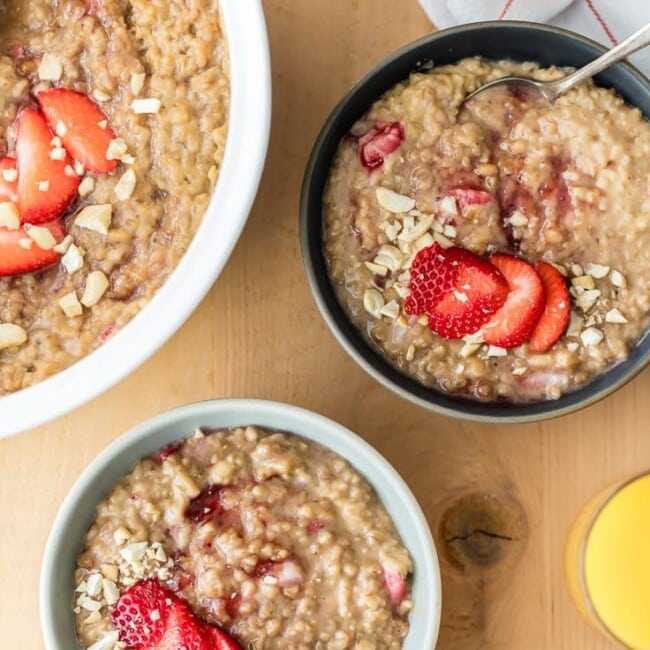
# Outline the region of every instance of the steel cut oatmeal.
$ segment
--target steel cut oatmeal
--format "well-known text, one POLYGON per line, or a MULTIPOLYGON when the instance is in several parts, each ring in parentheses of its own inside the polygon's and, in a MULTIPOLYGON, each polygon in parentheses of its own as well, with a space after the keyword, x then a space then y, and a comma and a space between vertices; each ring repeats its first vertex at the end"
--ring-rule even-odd
POLYGON ((26 387, 52 375, 94 350, 138 313, 153 296, 185 253, 206 211, 223 156, 228 122, 229 85, 227 48, 217 0, 1 0, 0 5, 0 343, 0 395, 26 387))
POLYGON ((562 77, 567 71, 508 61, 493 62, 473 58, 413 75, 378 99, 338 147, 324 196, 324 250, 332 281, 347 315, 379 352, 406 374, 428 386, 482 400, 532 401, 556 398, 590 381, 612 364, 624 360, 650 323, 650 125, 638 109, 628 106, 615 92, 586 83, 559 98, 553 106, 542 105, 520 88, 495 88, 464 104, 466 95, 489 80, 509 75, 522 75, 544 80, 562 77))
POLYGON ((138 463, 98 506, 96 517, 86 536, 74 576, 76 629, 83 648, 166 647, 179 633, 176 621, 185 620, 182 634, 193 634, 198 648, 315 649, 399 650, 409 628, 411 560, 390 518, 371 486, 344 459, 326 448, 293 435, 248 427, 208 432, 197 431, 194 436, 138 463), (221 636, 224 645, 199 645, 208 633, 221 636))

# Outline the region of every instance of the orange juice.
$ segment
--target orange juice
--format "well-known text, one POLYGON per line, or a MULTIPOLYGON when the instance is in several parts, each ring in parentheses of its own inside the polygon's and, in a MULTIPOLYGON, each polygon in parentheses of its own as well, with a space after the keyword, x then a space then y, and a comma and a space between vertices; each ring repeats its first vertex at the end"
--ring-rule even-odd
POLYGON ((574 524, 567 544, 566 561, 568 583, 572 596, 587 619, 604 632, 632 650, 650 650, 650 475, 644 475, 597 496, 587 504, 574 524))

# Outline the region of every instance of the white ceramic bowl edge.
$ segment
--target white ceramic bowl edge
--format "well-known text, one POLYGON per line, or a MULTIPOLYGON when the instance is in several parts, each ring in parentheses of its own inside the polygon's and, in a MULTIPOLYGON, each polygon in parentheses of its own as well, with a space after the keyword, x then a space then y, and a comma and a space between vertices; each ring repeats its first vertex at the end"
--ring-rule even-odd
POLYGON ((96 351, 65 370, 32 387, 0 397, 0 439, 39 425, 70 411, 100 394, 125 377, 145 361, 174 334, 206 295, 226 263, 242 231, 255 198, 265 161, 269 137, 271 110, 271 76, 266 25, 260 0, 220 0, 230 56, 231 100, 229 128, 222 169, 206 215, 185 256, 150 303, 125 327, 96 351))

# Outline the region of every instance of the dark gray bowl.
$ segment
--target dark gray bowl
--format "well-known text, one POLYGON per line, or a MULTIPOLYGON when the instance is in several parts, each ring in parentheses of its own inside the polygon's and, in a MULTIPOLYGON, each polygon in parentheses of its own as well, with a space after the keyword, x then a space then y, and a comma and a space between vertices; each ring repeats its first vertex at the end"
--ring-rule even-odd
MULTIPOLYGON (((443 393, 424 386, 400 372, 366 342, 359 331, 351 324, 339 303, 329 279, 322 249, 322 198, 332 160, 340 142, 354 124, 382 94, 417 70, 431 64, 442 65, 477 55, 490 59, 508 59, 537 62, 544 66, 582 66, 606 50, 602 46, 573 32, 534 23, 504 21, 475 23, 438 32, 414 42, 391 55, 362 78, 335 107, 318 137, 306 169, 300 205, 300 233, 303 258, 311 288, 319 308, 328 325, 345 350, 374 378, 401 396, 421 406, 446 415, 470 420, 497 423, 536 421, 569 413, 589 405, 614 392, 641 371, 650 359, 650 336, 644 335, 626 360, 612 367, 587 385, 556 400, 524 404, 500 402, 483 403, 443 393)), ((628 63, 619 63, 594 78, 600 86, 614 88, 628 103, 640 108, 646 117, 650 119, 650 81, 628 63)))

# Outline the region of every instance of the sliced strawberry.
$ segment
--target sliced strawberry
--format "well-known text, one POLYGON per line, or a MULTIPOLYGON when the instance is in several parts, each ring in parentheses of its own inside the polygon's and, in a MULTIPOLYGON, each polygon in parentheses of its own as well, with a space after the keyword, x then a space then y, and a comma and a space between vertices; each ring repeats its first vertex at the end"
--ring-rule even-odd
POLYGON ((19 113, 16 146, 17 159, 19 207, 23 221, 28 223, 39 224, 60 217, 76 197, 80 179, 76 174, 66 173, 66 167, 70 167, 74 163, 68 155, 64 160, 53 160, 50 156, 53 150, 52 143, 53 136, 42 114, 28 107, 19 113))
POLYGON ((410 292, 405 302, 405 312, 412 315, 423 314, 428 315, 430 328, 444 338, 456 339, 475 332, 504 304, 508 291, 508 284, 499 271, 487 261, 469 251, 456 247, 445 249, 436 244, 419 251, 413 263, 410 272, 410 292))
POLYGON ((319 518, 315 518, 310 521, 307 526, 307 530, 309 534, 314 534, 320 530, 325 526, 325 521, 319 518))
POLYGON ((541 260, 537 265, 536 269, 543 283, 546 297, 546 304, 543 313, 531 335, 529 343, 531 351, 537 353, 545 352, 555 344, 565 331, 568 325, 570 316, 570 300, 566 281, 556 268, 541 260))
POLYGON ((3 171, 16 172, 16 160, 10 157, 6 157, 0 161, 0 203, 5 202, 9 202, 18 203, 18 185, 17 180, 12 181, 8 181, 4 178, 3 171))
POLYGON ((216 518, 226 510, 222 501, 222 496, 223 486, 217 485, 210 485, 203 489, 200 494, 193 498, 188 505, 185 512, 185 516, 196 523, 203 523, 211 519, 216 518))
POLYGON ((40 92, 37 97, 42 110, 51 128, 59 133, 64 146, 74 159, 82 163, 87 170, 99 173, 108 173, 117 167, 117 160, 108 160, 106 156, 110 143, 116 136, 109 124, 106 116, 97 104, 85 94, 65 88, 57 88, 40 92), (60 122, 65 126, 64 130, 56 130, 60 122))
MULTIPOLYGON (((15 230, 11 230, 3 227, 0 231, 0 276, 7 276, 33 272, 55 264, 60 258, 60 254, 52 249, 43 250, 33 241, 28 249, 21 245, 20 240, 31 241, 23 227, 15 230)), ((65 237, 65 228, 62 220, 58 219, 41 225, 48 228, 58 243, 65 237)))
POLYGON ((242 646, 229 635, 227 633, 215 626, 204 624, 204 633, 212 645, 209 646, 210 650, 243 650, 242 646))
POLYGON ((372 128, 358 139, 358 150, 361 163, 366 169, 370 170, 381 167, 383 165, 385 157, 397 149, 405 139, 405 133, 403 125, 399 122, 388 122, 378 121, 372 128))
POLYGON ((510 292, 504 304, 485 325, 482 330, 484 339, 489 344, 504 348, 514 348, 524 343, 530 336, 544 311, 545 301, 544 287, 539 276, 533 267, 523 260, 504 254, 496 254, 490 258, 490 262, 499 269, 508 282, 510 292))
POLYGON ((395 608, 403 601, 406 596, 407 590, 406 581, 403 575, 393 571, 384 570, 384 580, 390 597, 391 603, 395 608))
POLYGON ((496 197, 490 192, 486 190, 479 189, 468 187, 459 187, 449 189, 447 193, 455 198, 462 213, 466 210, 466 209, 476 205, 485 205, 496 201, 496 197))
POLYGON ((175 605, 171 607, 162 637, 150 646, 151 650, 214 650, 215 647, 206 629, 207 625, 192 615, 188 608, 179 601, 175 601, 175 605))
POLYGON ((162 638, 166 631, 172 610, 185 608, 184 604, 156 580, 151 579, 136 583, 121 595, 111 614, 112 621, 119 633, 119 640, 131 650, 144 650, 154 647, 162 638))

